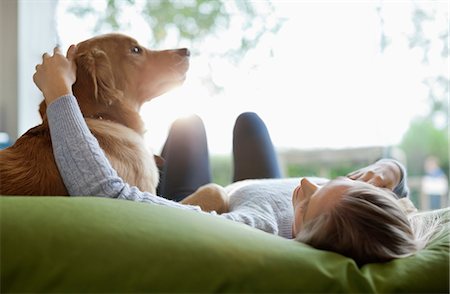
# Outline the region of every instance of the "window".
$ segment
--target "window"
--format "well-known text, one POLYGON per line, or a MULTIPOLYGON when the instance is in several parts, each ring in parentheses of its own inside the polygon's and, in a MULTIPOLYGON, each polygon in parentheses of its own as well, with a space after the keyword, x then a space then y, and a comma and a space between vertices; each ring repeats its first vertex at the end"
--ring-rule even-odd
MULTIPOLYGON (((239 7, 240 1, 216 1, 224 5, 226 18, 208 34, 194 41, 184 38, 181 32, 167 26, 164 32, 167 36, 155 49, 162 49, 189 46, 193 52, 188 78, 183 86, 159 97, 143 106, 141 114, 148 127, 148 142, 157 154, 161 150, 170 125, 177 117, 198 114, 205 121, 211 154, 229 154, 231 150, 231 134, 234 121, 238 114, 245 111, 253 111, 259 114, 267 124, 274 143, 281 155, 293 150, 345 149, 377 147, 384 152, 393 147, 402 147, 413 122, 419 118, 432 123, 432 127, 446 135, 448 119, 448 8, 443 1, 427 2, 344 2, 300 1, 244 2, 251 6, 239 7), (237 51, 246 40, 250 49, 236 58, 227 58, 224 48, 237 51), (252 16, 263 15, 247 23, 250 9, 261 9, 252 16)), ((106 2, 96 1, 89 12, 80 17, 90 2, 60 1, 58 12, 58 30, 63 47, 93 36, 98 17, 110 15, 106 2)), ((135 37, 144 45, 152 46, 151 17, 142 15, 146 1, 114 1, 123 5, 116 24, 116 29, 135 37)), ((419 157, 404 149, 409 164, 417 175, 423 172, 423 160, 430 153, 439 152, 428 146, 419 157)), ((204 4, 212 1, 153 1, 178 5, 199 5, 198 14, 190 17, 200 18, 215 8, 204 4)), ((446 156, 438 154, 445 170, 448 166, 448 151, 446 156)), ((111 27, 98 27, 95 34, 110 31, 111 27)), ((185 28, 195 30, 196 23, 191 21, 185 28)), ((448 143, 448 138, 441 139, 444 145, 448 143)))

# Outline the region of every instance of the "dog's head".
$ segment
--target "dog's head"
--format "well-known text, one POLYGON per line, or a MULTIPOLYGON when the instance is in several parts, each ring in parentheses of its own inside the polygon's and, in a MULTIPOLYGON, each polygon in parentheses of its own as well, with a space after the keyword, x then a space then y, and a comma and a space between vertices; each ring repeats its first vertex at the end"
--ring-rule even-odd
MULTIPOLYGON (((78 44, 76 60, 77 66, 77 80, 73 87, 73 91, 78 100, 83 113, 87 116, 100 112, 107 112, 108 108, 115 104, 120 104, 138 112, 143 103, 166 92, 184 81, 189 65, 189 50, 184 48, 172 50, 154 51, 145 48, 132 38, 119 34, 106 34, 89 39, 78 44)), ((41 114, 45 114, 45 108, 41 105, 41 114)))

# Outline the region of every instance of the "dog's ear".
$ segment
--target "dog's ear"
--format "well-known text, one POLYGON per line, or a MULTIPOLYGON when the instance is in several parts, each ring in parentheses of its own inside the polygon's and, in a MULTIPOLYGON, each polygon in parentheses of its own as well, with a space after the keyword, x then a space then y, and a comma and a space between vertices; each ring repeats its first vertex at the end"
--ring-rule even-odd
MULTIPOLYGON (((97 101, 110 105, 116 101, 123 93, 115 87, 115 82, 110 61, 106 53, 100 49, 94 48, 89 51, 79 54, 76 60, 78 69, 83 72, 82 75, 87 74, 93 85, 94 97, 97 101)), ((77 80, 81 75, 77 73, 77 80)))

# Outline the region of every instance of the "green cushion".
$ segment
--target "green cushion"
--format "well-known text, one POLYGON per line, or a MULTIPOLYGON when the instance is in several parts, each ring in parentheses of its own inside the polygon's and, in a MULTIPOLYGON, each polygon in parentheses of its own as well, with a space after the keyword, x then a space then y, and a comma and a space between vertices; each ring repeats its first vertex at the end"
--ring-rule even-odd
MULTIPOLYGON (((337 254, 318 250, 297 242, 280 238, 234 222, 192 212, 134 202, 90 197, 0 197, 1 219, 1 292, 8 292, 173 292, 376 292, 449 292, 449 227, 445 226, 445 233, 416 255, 383 264, 370 264, 359 269, 353 261, 337 254)), ((436 211, 449 220, 450 209, 436 211)))

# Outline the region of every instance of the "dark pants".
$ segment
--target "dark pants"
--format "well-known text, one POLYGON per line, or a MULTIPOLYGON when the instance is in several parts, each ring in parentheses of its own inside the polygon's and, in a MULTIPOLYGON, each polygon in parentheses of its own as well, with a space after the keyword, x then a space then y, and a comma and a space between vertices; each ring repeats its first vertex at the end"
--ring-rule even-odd
MULTIPOLYGON (((203 123, 199 117, 195 116, 190 118, 176 120, 170 130, 161 154, 165 161, 161 174, 160 183, 158 187, 158 195, 177 201, 181 200, 201 186, 211 182, 211 175, 206 134, 203 123)), ((280 178, 281 174, 276 155, 269 133, 263 121, 254 113, 248 112, 240 115, 236 120, 233 132, 233 156, 234 170, 233 181, 248 179, 269 178, 280 178)))

